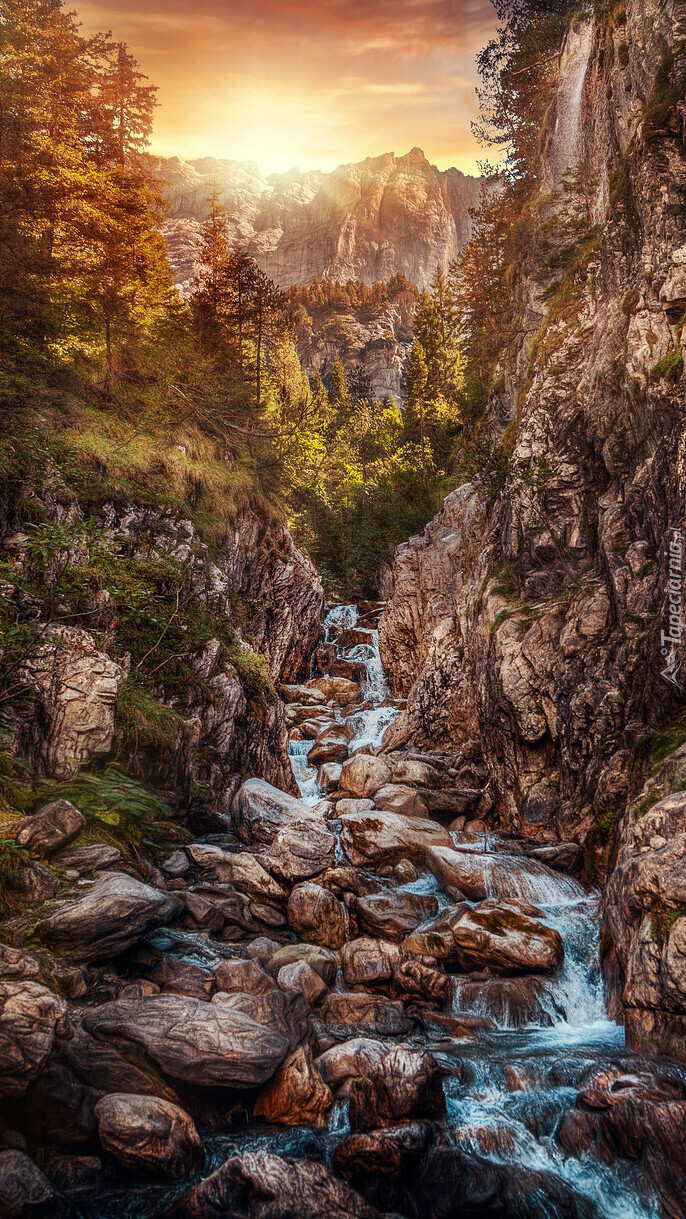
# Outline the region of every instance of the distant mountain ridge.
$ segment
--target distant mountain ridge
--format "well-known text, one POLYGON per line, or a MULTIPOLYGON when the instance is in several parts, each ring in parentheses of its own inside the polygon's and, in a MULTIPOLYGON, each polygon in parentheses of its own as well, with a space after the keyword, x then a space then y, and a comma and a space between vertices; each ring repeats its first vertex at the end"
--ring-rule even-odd
POLYGON ((232 238, 243 246, 281 287, 309 283, 323 275, 339 281, 358 278, 369 284, 401 271, 420 287, 429 284, 439 263, 445 267, 458 253, 472 232, 469 210, 478 203, 481 181, 454 168, 441 171, 429 162, 419 147, 400 157, 392 153, 341 166, 332 172, 293 170, 284 174, 264 175, 255 163, 210 158, 187 161, 174 157, 158 161, 158 175, 164 182, 169 211, 165 229, 171 259, 181 285, 190 281, 207 207, 207 198, 215 181, 230 222, 232 238))

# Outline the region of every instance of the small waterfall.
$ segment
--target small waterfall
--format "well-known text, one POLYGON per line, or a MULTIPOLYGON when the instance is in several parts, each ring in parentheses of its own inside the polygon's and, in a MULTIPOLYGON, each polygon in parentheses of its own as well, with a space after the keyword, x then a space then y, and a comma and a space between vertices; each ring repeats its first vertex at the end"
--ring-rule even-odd
POLYGON ((563 50, 556 104, 556 119, 548 154, 548 162, 551 179, 550 185, 553 189, 559 187, 566 171, 575 166, 583 159, 582 104, 583 92, 593 42, 593 25, 590 20, 574 26, 569 34, 563 50))
POLYGON ((300 792, 302 799, 313 806, 321 797, 321 792, 317 784, 317 770, 309 765, 308 756, 315 742, 311 740, 290 740, 288 750, 292 771, 300 792))

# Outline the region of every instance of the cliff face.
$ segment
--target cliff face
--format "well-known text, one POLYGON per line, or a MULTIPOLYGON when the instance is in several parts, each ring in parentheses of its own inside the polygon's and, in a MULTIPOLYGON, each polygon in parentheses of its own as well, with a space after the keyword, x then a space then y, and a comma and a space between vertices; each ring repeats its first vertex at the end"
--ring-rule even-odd
POLYGON ((164 182, 170 212, 165 231, 172 263, 182 284, 190 280, 200 236, 200 223, 207 213, 207 198, 215 180, 228 216, 232 240, 239 242, 280 287, 307 283, 323 275, 339 281, 358 278, 367 283, 383 281, 400 271, 420 286, 428 285, 439 263, 445 267, 470 236, 469 208, 478 203, 479 182, 455 169, 438 171, 417 147, 403 157, 391 153, 340 167, 331 173, 292 171, 288 174, 263 176, 255 165, 208 158, 186 163, 174 158, 160 162, 159 173, 164 182))
MULTIPOLYGON (((305 678, 320 631, 323 600, 322 586, 308 558, 296 548, 286 526, 263 511, 247 507, 237 512, 217 553, 211 553, 191 521, 170 510, 142 506, 106 504, 95 524, 104 543, 129 562, 170 563, 186 571, 190 591, 185 598, 203 611, 207 638, 189 659, 195 676, 180 698, 169 681, 168 660, 160 661, 151 693, 173 731, 164 743, 120 732, 120 700, 127 678, 136 676, 115 630, 109 640, 75 627, 46 623, 41 629, 44 642, 28 660, 24 677, 28 699, 4 713, 3 726, 14 738, 16 751, 30 759, 39 774, 66 779, 93 760, 114 760, 144 781, 170 791, 172 800, 198 810, 212 824, 213 814, 226 814, 244 773, 256 774, 293 791, 284 706, 276 691, 277 684, 305 678), (224 641, 231 636, 235 642, 230 654, 224 641)), ((47 497, 42 509, 58 525, 83 519, 79 501, 59 505, 47 497)), ((21 532, 5 535, 3 550, 17 556, 17 578, 22 573, 21 532)), ((73 567, 88 570, 89 554, 84 548, 70 556, 73 567)))
POLYGON ((649 1027, 638 1009, 686 1013, 686 989, 653 970, 652 989, 635 985, 638 942, 651 941, 653 958, 660 958, 657 925, 665 943, 678 933, 681 904, 675 888, 658 893, 661 854, 683 838, 683 823, 668 810, 648 834, 634 832, 626 806, 644 782, 659 725, 679 744, 683 649, 662 639, 670 630, 669 590, 683 587, 683 570, 669 560, 677 551, 686 509, 686 441, 679 325, 686 309, 686 6, 680 2, 640 5, 632 0, 600 19, 571 29, 561 57, 560 83, 545 137, 546 159, 543 187, 534 212, 541 248, 530 278, 519 280, 523 335, 516 355, 503 363, 499 394, 490 405, 494 434, 509 420, 516 435, 507 492, 491 503, 484 487, 464 488, 447 498, 443 513, 422 534, 399 549, 393 575, 393 594, 380 628, 382 653, 397 691, 409 694, 407 710, 389 732, 388 747, 410 737, 455 744, 469 737, 479 739, 496 799, 496 821, 532 837, 574 839, 585 846, 587 875, 605 876, 620 845, 620 869, 608 891, 606 958, 632 1017, 629 1028, 649 1027), (588 166, 592 194, 588 227, 577 252, 575 279, 556 287, 546 269, 551 237, 566 228, 569 199, 557 189, 570 152, 588 166), (648 881, 630 899, 628 877, 638 852, 648 881), (656 922, 649 911, 661 901, 670 915, 656 922), (621 902, 628 922, 618 935, 621 902), (544 224, 549 248, 542 256, 544 224))

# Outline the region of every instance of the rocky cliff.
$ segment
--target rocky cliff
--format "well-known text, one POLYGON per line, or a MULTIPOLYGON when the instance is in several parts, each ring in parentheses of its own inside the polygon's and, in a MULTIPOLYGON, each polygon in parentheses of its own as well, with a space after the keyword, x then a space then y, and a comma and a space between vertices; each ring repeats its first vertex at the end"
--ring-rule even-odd
POLYGON ((456 746, 469 739, 479 741, 496 801, 497 824, 539 839, 574 839, 585 847, 587 878, 605 876, 619 858, 606 898, 606 963, 629 1011, 631 1035, 643 1044, 679 1046, 686 996, 682 980, 669 963, 678 955, 682 901, 679 884, 668 882, 680 857, 683 823, 670 796, 641 824, 646 801, 630 804, 662 752, 683 740, 680 605, 683 583, 681 550, 686 488, 682 332, 686 302, 686 6, 679 0, 661 6, 628 0, 591 21, 573 24, 560 57, 560 82, 544 136, 545 160, 542 189, 533 210, 534 255, 516 283, 523 329, 516 351, 503 359, 489 417, 496 440, 506 427, 511 456, 506 493, 497 495, 481 480, 450 495, 439 518, 397 551, 390 602, 380 628, 382 655, 397 692, 408 694, 407 710, 388 732, 387 749, 412 738, 456 746), (571 154, 584 164, 592 195, 588 223, 575 251, 574 275, 555 282, 551 258, 566 226, 570 195, 558 188, 571 154))
POLYGON ((342 166, 330 173, 298 171, 264 176, 254 164, 207 158, 185 163, 174 157, 160 162, 159 175, 164 182, 169 209, 165 230, 171 260, 181 284, 190 281, 210 190, 216 182, 229 219, 231 235, 281 287, 308 283, 323 275, 341 281, 358 278, 367 283, 384 280, 399 271, 422 287, 428 285, 438 264, 448 265, 470 235, 469 209, 478 203, 479 181, 453 168, 443 171, 430 164, 420 149, 415 148, 402 157, 391 153, 342 166))
MULTIPOLYGON (((47 493, 40 508, 49 528, 70 530, 76 540, 67 561, 87 582, 89 609, 81 609, 81 620, 94 624, 89 631, 44 617, 45 603, 34 600, 38 646, 29 646, 18 674, 15 696, 2 709, 2 727, 11 737, 13 750, 30 760, 39 775, 67 780, 83 765, 109 760, 168 794, 172 803, 189 808, 193 817, 209 825, 226 813, 244 773, 259 774, 292 791, 294 785, 287 752, 287 728, 277 685, 306 676, 319 635, 323 600, 322 586, 308 558, 295 547, 287 527, 265 508, 244 507, 236 512, 220 546, 211 550, 191 520, 170 509, 108 502, 89 523, 90 541, 77 533, 85 513, 76 497, 59 504, 47 493), (132 574, 143 570, 145 579, 184 577, 175 594, 176 608, 168 620, 153 618, 150 645, 134 664, 127 647, 140 638, 140 621, 148 611, 150 588, 131 584, 132 574), (113 567, 105 578, 95 572, 98 550, 113 567), (130 608, 122 609, 118 601, 120 581, 126 580, 130 608), (140 686, 146 660, 152 659, 150 677, 140 686), (179 643, 160 651, 178 632, 179 643)), ((13 585, 3 585, 3 595, 20 603, 32 568, 27 536, 17 519, 5 525, 2 552, 14 558, 13 585)))

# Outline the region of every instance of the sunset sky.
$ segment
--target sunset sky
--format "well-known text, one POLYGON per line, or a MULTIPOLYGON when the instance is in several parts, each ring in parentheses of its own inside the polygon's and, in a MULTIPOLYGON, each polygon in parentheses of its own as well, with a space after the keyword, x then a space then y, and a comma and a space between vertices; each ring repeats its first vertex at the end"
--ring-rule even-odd
POLYGON ((255 161, 266 171, 284 171, 293 167, 331 169, 339 164, 390 151, 402 154, 417 144, 441 169, 453 165, 473 173, 480 151, 469 130, 475 111, 475 54, 492 33, 496 17, 488 0, 109 0, 75 3, 86 34, 105 28, 127 44, 159 91, 153 152, 190 158, 208 155, 255 161))

